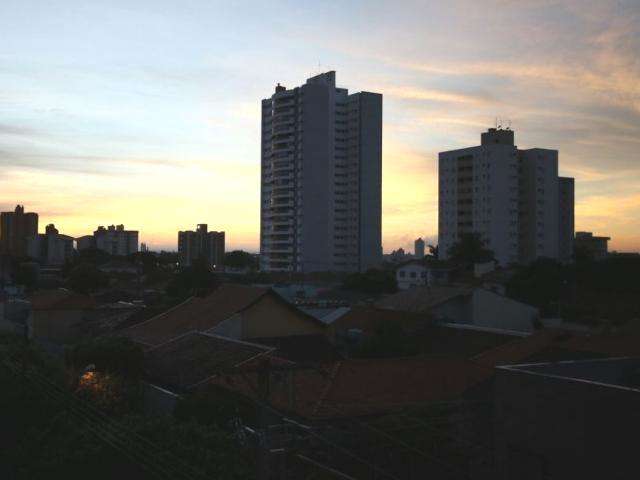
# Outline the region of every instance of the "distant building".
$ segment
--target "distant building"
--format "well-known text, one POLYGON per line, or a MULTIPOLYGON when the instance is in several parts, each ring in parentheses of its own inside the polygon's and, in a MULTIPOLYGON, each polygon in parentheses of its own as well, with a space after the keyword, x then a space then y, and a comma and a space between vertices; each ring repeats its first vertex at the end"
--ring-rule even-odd
POLYGON ((49 266, 56 266, 63 265, 66 261, 72 257, 74 250, 73 245, 74 239, 70 236, 60 234, 53 224, 46 225, 45 234, 38 234, 27 239, 27 255, 32 258, 37 260, 43 264, 49 266))
POLYGON ((573 178, 565 177, 559 177, 559 202, 560 206, 559 215, 559 260, 564 263, 568 263, 573 260, 574 246, 575 218, 574 208, 575 202, 575 182, 573 178))
POLYGON ((77 247, 79 251, 89 248, 96 248, 112 255, 125 256, 138 252, 138 231, 125 230, 123 225, 111 225, 107 227, 99 226, 92 236, 84 236, 77 239, 77 247))
POLYGON ((2 212, 0 215, 0 253, 20 257, 26 256, 27 252, 27 238, 32 237, 38 234, 38 214, 31 212, 25 213, 23 205, 17 205, 13 212, 2 212))
POLYGON ((593 236, 593 232, 576 232, 575 237, 575 248, 582 250, 592 257, 595 260, 602 260, 608 256, 608 241, 612 238, 608 237, 593 236))
POLYGON ((209 266, 218 268, 224 264, 225 248, 225 231, 208 231, 208 224, 198 224, 196 231, 180 231, 178 234, 178 255, 180 266, 191 266, 197 260, 204 261, 209 266))
POLYGON ((414 255, 416 259, 423 259, 425 256, 425 243, 423 239, 419 238, 415 240, 414 245, 414 255))
POLYGON ((349 94, 348 89, 336 87, 335 72, 330 71, 308 79, 304 85, 289 90, 278 84, 272 97, 262 100, 261 195, 261 219, 260 252, 261 269, 272 272, 363 271, 381 264, 382 106, 382 95, 368 92, 349 94))
POLYGON ((441 266, 436 263, 428 263, 423 260, 413 259, 400 264, 396 269, 396 281, 399 290, 406 290, 417 287, 442 283, 447 283, 453 268, 446 266, 441 266))
POLYGON ((561 225, 560 221, 573 219, 572 186, 569 179, 558 179, 558 151, 538 148, 519 150, 514 143, 514 132, 509 129, 492 128, 481 134, 481 145, 452 151, 440 152, 439 157, 439 253, 441 259, 447 259, 449 249, 466 233, 479 233, 487 248, 494 252, 496 260, 503 266, 510 264, 529 263, 540 257, 561 259, 561 250, 567 252, 566 233, 569 229, 569 225, 561 225))

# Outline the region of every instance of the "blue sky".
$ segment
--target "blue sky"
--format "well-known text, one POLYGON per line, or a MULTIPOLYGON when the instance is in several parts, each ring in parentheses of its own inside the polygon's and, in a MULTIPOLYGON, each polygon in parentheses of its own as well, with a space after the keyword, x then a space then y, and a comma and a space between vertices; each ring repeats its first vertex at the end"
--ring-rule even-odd
POLYGON ((510 119, 519 146, 560 149, 560 173, 577 177, 577 228, 613 236, 613 249, 640 250, 640 188, 640 1, 575 1, 323 2, 284 2, 140 1, 134 2, 4 1, 0 22, 0 207, 7 209, 20 202, 41 214, 41 228, 53 221, 64 233, 81 236, 100 224, 121 223, 141 231, 141 239, 156 248, 175 248, 177 231, 206 222, 214 229, 226 229, 229 247, 257 249, 259 224, 259 101, 271 93, 276 82, 293 87, 320 70, 336 69, 339 84, 353 91, 376 91, 384 94, 383 244, 386 251, 411 244, 415 237, 437 235, 437 151, 477 144, 480 132, 499 118, 510 119))

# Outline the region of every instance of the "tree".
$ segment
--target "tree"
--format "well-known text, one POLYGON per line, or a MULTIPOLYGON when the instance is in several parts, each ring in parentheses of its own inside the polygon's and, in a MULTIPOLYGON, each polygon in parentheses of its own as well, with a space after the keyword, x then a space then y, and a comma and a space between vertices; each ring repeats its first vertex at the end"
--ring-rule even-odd
POLYGON ((439 257, 439 249, 438 245, 430 245, 428 246, 429 250, 429 255, 433 257, 433 258, 437 260, 439 257))
POLYGON ((109 278, 107 274, 99 270, 94 264, 84 263, 73 268, 68 274, 67 283, 69 288, 79 293, 87 294, 109 285, 109 278))
POLYGON ((197 295, 202 296, 206 295, 212 291, 217 287, 218 283, 217 277, 210 270, 205 262, 196 262, 190 267, 184 268, 173 277, 167 286, 166 290, 168 295, 175 298, 186 298, 190 296, 197 295))
POLYGON ((81 371, 89 364, 95 365, 96 371, 107 373, 117 373, 127 379, 136 380, 142 376, 144 355, 140 346, 129 339, 124 337, 101 337, 76 344, 65 352, 65 360, 67 365, 81 371))
POLYGON ((369 294, 395 293, 397 290, 397 283, 394 271, 375 269, 370 269, 363 273, 354 273, 347 276, 343 282, 343 288, 349 290, 357 291, 369 294))
POLYGON ((254 255, 248 252, 241 250, 234 250, 225 254, 224 263, 225 266, 236 268, 247 268, 253 270, 258 269, 257 261, 254 255))
POLYGON ((494 252, 485 247, 485 243, 482 239, 479 233, 474 232, 462 234, 460 240, 449 248, 447 253, 452 260, 471 268, 474 263, 481 263, 490 261, 494 259, 494 252))

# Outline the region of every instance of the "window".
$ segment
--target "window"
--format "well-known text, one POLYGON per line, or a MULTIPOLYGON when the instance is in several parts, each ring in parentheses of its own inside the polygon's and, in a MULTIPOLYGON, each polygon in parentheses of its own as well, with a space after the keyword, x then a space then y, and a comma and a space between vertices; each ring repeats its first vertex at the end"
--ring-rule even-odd
POLYGON ((400 272, 399 270, 399 276, 402 278, 406 277, 405 276, 405 271, 401 270, 400 272))

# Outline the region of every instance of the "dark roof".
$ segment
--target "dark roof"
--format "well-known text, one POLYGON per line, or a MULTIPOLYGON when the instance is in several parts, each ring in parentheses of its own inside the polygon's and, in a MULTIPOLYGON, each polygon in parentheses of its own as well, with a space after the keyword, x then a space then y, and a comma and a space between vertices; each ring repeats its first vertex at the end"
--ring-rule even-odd
POLYGON ((351 329, 357 329, 366 334, 373 333, 381 325, 387 323, 394 323, 398 324, 406 330, 415 330, 423 327, 431 321, 427 314, 401 311, 365 306, 355 306, 350 309, 330 323, 331 327, 339 331, 345 331, 351 329))
POLYGON ((275 348, 274 354, 278 356, 295 362, 308 363, 320 363, 324 364, 342 358, 334 346, 329 341, 326 336, 321 335, 298 335, 282 337, 258 338, 253 338, 249 340, 259 344, 268 345, 275 348))
POLYGON ((217 374, 229 371, 253 359, 271 353, 272 347, 230 339, 200 332, 190 332, 145 352, 145 372, 147 379, 162 386, 176 390, 187 390, 217 374))
POLYGON ((268 293, 270 289, 231 284, 223 284, 206 297, 192 297, 180 304, 148 320, 126 329, 123 334, 140 343, 148 345, 158 345, 180 335, 194 330, 204 331, 212 328, 236 313, 248 307, 268 293))
MULTIPOLYGON (((418 357, 408 358, 365 360, 346 360, 338 361, 317 369, 296 370, 290 378, 294 386, 292 394, 288 382, 272 382, 269 400, 274 407, 307 418, 333 418, 374 414, 454 398, 491 375, 493 371, 464 360, 418 357)), ((255 399, 257 377, 254 373, 229 377, 215 377, 211 382, 255 399)))
POLYGON ((376 303, 376 307, 396 310, 400 310, 408 312, 424 312, 435 306, 443 303, 457 297, 472 294, 473 287, 466 285, 461 285, 441 286, 440 285, 429 287, 418 287, 403 291, 397 293, 383 298, 376 303))
POLYGON ((96 304, 95 300, 89 296, 76 293, 63 288, 52 290, 47 290, 36 292, 30 299, 33 310, 82 310, 95 308, 96 304))

